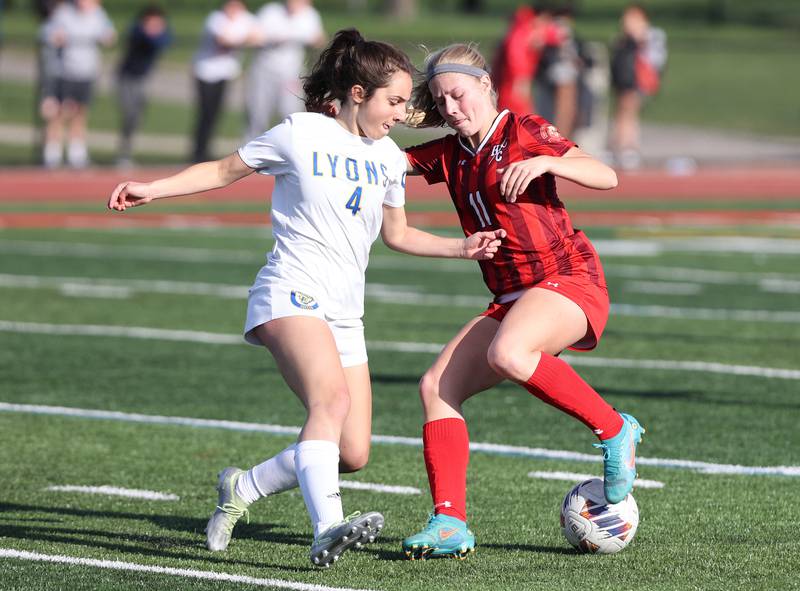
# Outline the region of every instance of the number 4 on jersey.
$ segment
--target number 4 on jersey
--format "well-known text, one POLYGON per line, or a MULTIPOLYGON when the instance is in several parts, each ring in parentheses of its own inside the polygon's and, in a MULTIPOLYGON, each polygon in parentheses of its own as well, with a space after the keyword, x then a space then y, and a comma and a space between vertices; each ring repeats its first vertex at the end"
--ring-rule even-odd
POLYGON ((362 187, 358 186, 353 193, 346 204, 346 208, 351 210, 354 217, 360 210, 360 204, 362 193, 362 187))

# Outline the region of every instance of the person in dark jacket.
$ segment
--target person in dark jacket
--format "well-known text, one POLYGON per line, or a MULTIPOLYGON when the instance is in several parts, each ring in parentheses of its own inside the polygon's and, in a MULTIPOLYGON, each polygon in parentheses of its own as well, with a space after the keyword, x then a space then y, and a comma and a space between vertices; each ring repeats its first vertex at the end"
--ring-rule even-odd
POLYGON ((616 98, 616 110, 613 128, 612 147, 619 165, 625 169, 635 169, 641 165, 640 146, 640 114, 645 97, 654 95, 658 92, 667 57, 666 36, 663 30, 651 26, 645 9, 637 4, 631 4, 623 13, 621 23, 622 31, 612 50, 611 63, 611 82, 616 98))
POLYGON ((129 30, 126 50, 118 69, 118 95, 121 117, 121 124, 118 157, 118 165, 129 167, 132 163, 132 142, 133 134, 139 126, 146 104, 145 83, 162 51, 171 43, 172 35, 163 9, 156 5, 149 5, 142 9, 129 30))

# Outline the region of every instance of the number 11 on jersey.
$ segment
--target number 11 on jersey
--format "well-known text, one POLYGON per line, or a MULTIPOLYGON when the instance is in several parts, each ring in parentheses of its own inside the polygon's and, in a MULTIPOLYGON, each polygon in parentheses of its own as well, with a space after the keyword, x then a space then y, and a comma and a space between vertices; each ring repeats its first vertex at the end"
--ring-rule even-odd
POLYGON ((468 198, 469 202, 476 214, 481 227, 487 227, 491 225, 491 221, 486 208, 483 202, 482 197, 479 191, 474 192, 476 193, 469 193, 468 198))
POLYGON ((360 210, 360 204, 362 193, 362 187, 358 185, 346 204, 346 208, 352 211, 352 215, 355 216, 360 210))

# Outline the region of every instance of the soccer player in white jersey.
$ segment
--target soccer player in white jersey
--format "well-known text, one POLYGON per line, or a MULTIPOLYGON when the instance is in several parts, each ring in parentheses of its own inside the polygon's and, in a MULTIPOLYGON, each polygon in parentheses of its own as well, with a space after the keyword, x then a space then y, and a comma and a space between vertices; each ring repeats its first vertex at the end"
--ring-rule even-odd
POLYGON ((307 113, 297 113, 222 160, 194 165, 175 175, 149 183, 126 182, 116 186, 107 207, 119 211, 165 197, 189 194, 224 186, 256 171, 277 177, 272 197, 272 220, 275 245, 250 292, 245 330, 247 343, 267 346, 287 383, 307 409, 307 417, 297 442, 264 462, 246 471, 231 467, 219 473, 218 504, 207 525, 207 545, 212 552, 227 548, 235 523, 257 499, 300 486, 314 529, 311 563, 328 567, 347 549, 375 539, 383 525, 383 517, 377 511, 344 517, 337 474, 359 470, 366 464, 370 450, 371 392, 362 322, 365 272, 370 246, 380 232, 385 243, 395 250, 417 255, 482 259, 494 257, 505 230, 478 232, 466 239, 442 238, 407 226, 404 208, 405 156, 387 135, 395 124, 405 119, 414 68, 406 55, 387 44, 365 40, 355 29, 339 32, 321 55, 304 85, 307 113))

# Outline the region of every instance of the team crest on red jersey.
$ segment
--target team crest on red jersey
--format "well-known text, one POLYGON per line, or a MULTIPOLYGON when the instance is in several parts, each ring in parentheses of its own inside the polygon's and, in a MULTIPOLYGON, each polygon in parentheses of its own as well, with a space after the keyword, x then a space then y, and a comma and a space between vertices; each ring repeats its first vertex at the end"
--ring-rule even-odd
POLYGON ((505 139, 502 143, 492 146, 491 156, 494 157, 497 162, 501 161, 503 157, 503 153, 504 149, 508 146, 508 139, 505 139))
POLYGON ((542 138, 550 142, 557 141, 562 139, 561 135, 558 130, 554 125, 550 124, 540 126, 540 134, 542 138))

